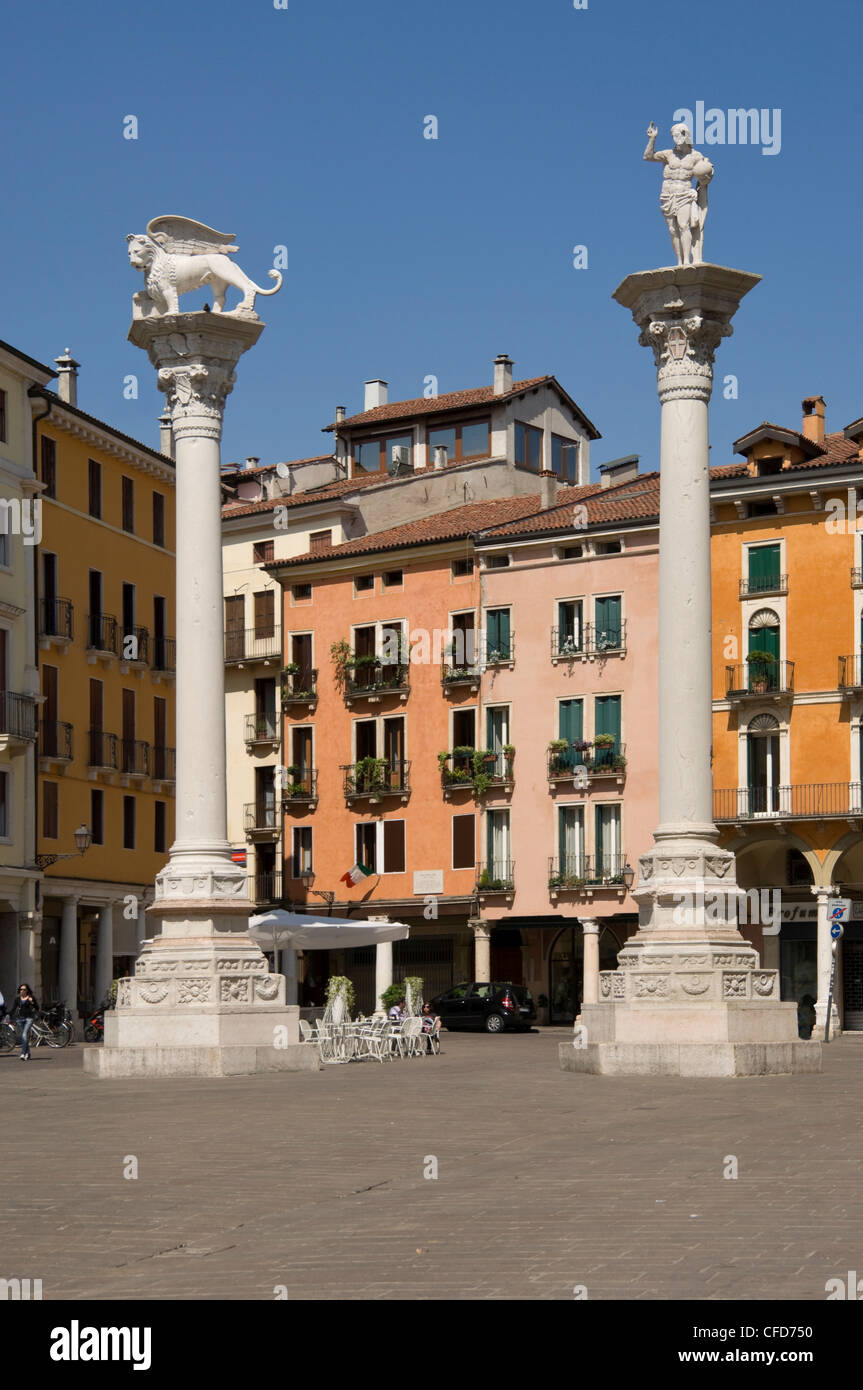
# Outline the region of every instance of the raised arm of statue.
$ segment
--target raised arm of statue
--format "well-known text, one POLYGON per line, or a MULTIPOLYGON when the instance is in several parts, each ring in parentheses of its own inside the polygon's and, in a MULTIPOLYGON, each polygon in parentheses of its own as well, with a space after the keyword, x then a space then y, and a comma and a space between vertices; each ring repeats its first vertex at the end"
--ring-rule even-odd
POLYGON ((643 155, 643 159, 647 161, 666 162, 667 151, 655 151, 655 144, 658 133, 658 129, 652 121, 647 129, 648 142, 643 155))

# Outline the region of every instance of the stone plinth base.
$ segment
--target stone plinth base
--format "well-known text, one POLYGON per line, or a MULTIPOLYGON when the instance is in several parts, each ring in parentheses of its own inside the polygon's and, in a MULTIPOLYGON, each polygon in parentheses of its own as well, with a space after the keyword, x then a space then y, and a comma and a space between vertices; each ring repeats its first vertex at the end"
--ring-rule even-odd
POLYGON ((561 1070, 590 1074, 639 1076, 674 1075, 684 1077, 727 1077, 821 1073, 821 1044, 799 1040, 795 1043, 686 1043, 646 1044, 598 1043, 579 1048, 563 1042, 559 1049, 561 1070))
POLYGON ((318 1071, 321 1066, 317 1045, 296 1043, 280 1048, 269 1046, 205 1046, 93 1047, 84 1053, 84 1071, 97 1078, 227 1076, 276 1071, 318 1071))

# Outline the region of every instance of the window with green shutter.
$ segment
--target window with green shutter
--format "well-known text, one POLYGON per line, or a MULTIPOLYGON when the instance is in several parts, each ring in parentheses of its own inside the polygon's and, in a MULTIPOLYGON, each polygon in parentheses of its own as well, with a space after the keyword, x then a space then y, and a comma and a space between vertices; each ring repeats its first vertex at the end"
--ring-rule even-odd
POLYGON ((560 767, 572 767, 584 761, 583 752, 572 747, 583 740, 583 701, 579 699, 559 700, 558 711, 558 738, 568 743, 571 747, 560 751, 560 767))
POLYGON ((598 650, 620 648, 622 644, 622 600, 620 595, 595 598, 594 610, 594 633, 595 645, 598 650))
POLYGON ((748 587, 750 593, 768 592, 780 588, 780 544, 759 546, 749 546, 748 551, 748 587))
POLYGON ((510 632, 510 608, 495 609, 486 612, 486 645, 487 661, 492 662, 499 660, 509 660, 511 655, 510 632))

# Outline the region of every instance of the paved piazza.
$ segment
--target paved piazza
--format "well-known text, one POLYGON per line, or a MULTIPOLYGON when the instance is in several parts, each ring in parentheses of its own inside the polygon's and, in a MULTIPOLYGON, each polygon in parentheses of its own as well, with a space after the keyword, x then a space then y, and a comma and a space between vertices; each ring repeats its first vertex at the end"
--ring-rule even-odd
POLYGON ((557 1051, 564 1029, 524 1036, 444 1035, 441 1058, 326 1067, 319 1075, 272 1074, 237 1079, 98 1082, 82 1075, 80 1046, 61 1053, 35 1052, 31 1065, 0 1057, 4 1097, 5 1258, 27 1249, 27 1266, 0 1273, 42 1279, 44 1299, 272 1299, 274 1286, 287 1285, 289 1299, 572 1299, 575 1285, 585 1285, 590 1299, 825 1299, 825 1280, 863 1267, 863 1185, 861 1179, 863 1036, 846 1037, 824 1049, 824 1075, 709 1081, 578 1076, 558 1071, 557 1051), (723 1178, 729 1155, 738 1159, 738 1179, 723 1178), (438 1179, 423 1177, 430 1155, 438 1160, 438 1179), (123 1178, 130 1158, 137 1158, 139 1177, 123 1178))

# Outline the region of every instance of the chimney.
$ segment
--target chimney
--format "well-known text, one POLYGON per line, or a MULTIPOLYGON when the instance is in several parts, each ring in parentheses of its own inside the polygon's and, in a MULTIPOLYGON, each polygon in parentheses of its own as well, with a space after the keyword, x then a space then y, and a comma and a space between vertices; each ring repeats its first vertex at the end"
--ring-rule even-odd
POLYGON ((434 447, 434 469, 443 469, 447 467, 447 463, 448 455, 446 445, 438 445, 434 447))
POLYGON ((505 354, 499 354, 494 360, 494 395, 498 396, 510 392, 513 384, 513 361, 505 354))
POLYGON ((606 488, 634 480, 638 477, 639 455, 632 455, 619 458, 599 466, 601 488, 606 488))
POLYGON ((249 456, 245 458, 244 467, 247 471, 256 468, 261 460, 256 456, 249 456))
POLYGON ((544 470, 540 473, 541 493, 541 508, 546 509, 554 506, 557 500, 559 480, 556 474, 548 470, 544 470))
POLYGON ((335 416, 335 423, 338 424, 342 423, 346 418, 346 408, 342 405, 336 407, 335 416))
POLYGON ((160 452, 167 457, 174 459, 174 443, 171 416, 168 414, 162 414, 158 419, 159 426, 160 452))
POLYGON ((802 423, 802 433, 808 440, 822 446, 824 442, 826 423, 826 405, 823 397, 819 395, 804 399, 802 403, 803 418, 802 423))
POLYGON ((364 410, 366 411, 388 404, 388 383, 380 379, 365 381, 365 395, 364 410))
POLYGON ((58 369, 58 394, 61 400, 73 406, 77 406, 77 377, 80 364, 71 357, 68 346, 61 357, 54 359, 58 369))

